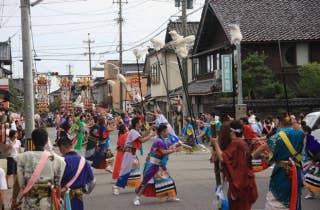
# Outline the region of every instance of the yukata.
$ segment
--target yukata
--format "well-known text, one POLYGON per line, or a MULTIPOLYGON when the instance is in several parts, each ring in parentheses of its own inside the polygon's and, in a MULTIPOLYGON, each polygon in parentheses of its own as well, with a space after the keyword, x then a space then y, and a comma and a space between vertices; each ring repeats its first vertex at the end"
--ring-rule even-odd
POLYGON ((106 158, 105 158, 106 140, 109 136, 110 132, 108 131, 106 126, 100 126, 98 130, 99 138, 99 142, 96 149, 95 153, 93 157, 93 161, 92 166, 97 169, 105 169, 107 166, 106 158))
POLYGON ((99 125, 97 124, 95 124, 90 128, 89 133, 88 142, 86 147, 85 158, 90 161, 92 161, 95 154, 96 147, 100 140, 99 135, 99 125))
POLYGON ((131 187, 135 187, 135 188, 139 186, 141 182, 141 177, 140 166, 139 161, 136 155, 136 150, 140 149, 142 144, 138 139, 142 136, 141 135, 137 130, 133 129, 131 129, 126 140, 124 147, 124 153, 120 171, 116 184, 117 187, 125 188, 126 186, 131 187))
POLYGON ((250 166, 251 157, 251 153, 249 148, 243 139, 239 138, 234 138, 231 142, 223 152, 222 157, 223 158, 222 165, 222 169, 223 173, 227 180, 229 184, 228 192, 229 210, 250 210, 253 203, 257 200, 258 196, 257 188, 254 174, 250 166))
POLYGON ((297 205, 295 209, 301 210, 301 193, 302 181, 301 164, 296 160, 297 171, 295 175, 297 176, 297 183, 295 183, 291 180, 292 174, 289 173, 289 167, 288 162, 290 158, 294 159, 293 155, 290 152, 286 146, 279 133, 281 130, 286 134, 297 153, 301 154, 304 146, 304 134, 302 131, 291 128, 286 128, 282 129, 278 129, 279 132, 267 139, 267 143, 269 147, 271 154, 271 163, 275 163, 275 165, 271 177, 270 181, 269 190, 270 191, 267 195, 266 210, 281 209, 289 209, 291 197, 297 200, 297 205), (291 187, 297 187, 297 195, 291 193, 291 187), (297 186, 290 186, 292 182, 297 186))
POLYGON ((118 137, 117 146, 117 150, 116 157, 115 161, 114 168, 112 176, 113 179, 117 179, 119 176, 120 171, 123 158, 124 152, 124 148, 125 142, 128 136, 128 132, 124 134, 122 134, 118 137))
MULTIPOLYGON (((84 167, 81 172, 79 176, 74 183, 70 186, 70 190, 69 194, 71 203, 71 209, 76 210, 82 210, 84 209, 83 200, 83 190, 88 183, 93 182, 94 178, 92 170, 90 164, 86 162, 84 167)), ((75 176, 79 166, 81 156, 80 156, 75 152, 69 152, 71 153, 67 153, 64 157, 66 164, 66 169, 65 169, 61 183, 62 188, 63 187, 75 176)))
POLYGON ((319 165, 320 161, 320 144, 312 135, 308 134, 306 137, 305 158, 303 170, 304 170, 304 177, 305 187, 310 191, 314 193, 320 193, 320 169, 319 165))
MULTIPOLYGON (((47 161, 45 166, 41 173, 40 177, 28 194, 24 197, 22 205, 22 209, 45 210, 50 209, 52 205, 51 190, 51 185, 60 186, 61 181, 65 168, 66 164, 63 158, 53 153, 53 158, 47 161)), ((23 153, 19 154, 15 159, 17 163, 17 170, 18 182, 21 190, 25 188, 29 179, 33 173, 41 157, 42 151, 30 151, 23 153)))
POLYGON ((85 123, 83 121, 79 121, 78 124, 78 129, 77 138, 78 136, 77 142, 75 148, 77 151, 81 151, 82 150, 82 146, 84 139, 85 130, 84 126, 85 128, 85 123))
POLYGON ((165 155, 161 153, 161 150, 168 150, 172 144, 169 140, 158 137, 156 141, 152 145, 149 155, 145 164, 143 175, 143 180, 140 186, 136 190, 137 194, 143 193, 147 197, 155 197, 160 198, 167 197, 171 197, 173 198, 177 196, 176 188, 174 180, 170 177, 167 171, 167 164, 169 157, 168 153, 165 155))

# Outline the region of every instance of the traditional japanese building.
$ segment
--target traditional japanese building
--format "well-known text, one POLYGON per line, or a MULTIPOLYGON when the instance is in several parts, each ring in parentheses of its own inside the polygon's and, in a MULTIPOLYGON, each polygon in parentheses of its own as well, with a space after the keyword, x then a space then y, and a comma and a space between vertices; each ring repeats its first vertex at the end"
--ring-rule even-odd
POLYGON ((281 80, 283 72, 289 85, 294 88, 296 84, 298 76, 298 67, 311 62, 320 62, 320 8, 318 0, 230 0, 208 0, 204 7, 193 51, 192 59, 193 63, 192 81, 189 86, 190 94, 194 103, 195 113, 205 112, 220 109, 220 105, 231 102, 221 97, 221 55, 233 53, 234 47, 230 41, 230 24, 239 24, 243 37, 241 44, 242 62, 252 52, 264 53, 267 57, 266 63, 272 70, 276 78, 281 80))
MULTIPOLYGON (((147 103, 147 108, 153 111, 154 107, 158 107, 166 114, 169 119, 172 115, 169 111, 173 111, 177 109, 177 105, 178 101, 182 99, 182 91, 177 94, 171 94, 172 91, 180 87, 181 87, 182 82, 176 55, 173 49, 169 47, 165 47, 157 52, 153 49, 149 49, 149 53, 146 57, 145 62, 144 74, 148 75, 148 94, 146 95, 147 103), (173 105, 170 109, 169 110, 169 105, 173 105), (170 99, 170 104, 168 102, 170 99)), ((165 44, 171 43, 172 39, 169 32, 175 30, 178 34, 183 35, 182 25, 181 21, 172 21, 168 23, 165 38, 165 44)), ((187 36, 192 35, 196 35, 199 26, 199 22, 187 22, 187 36)), ((188 72, 187 77, 188 81, 192 81, 192 60, 187 58, 188 72)))

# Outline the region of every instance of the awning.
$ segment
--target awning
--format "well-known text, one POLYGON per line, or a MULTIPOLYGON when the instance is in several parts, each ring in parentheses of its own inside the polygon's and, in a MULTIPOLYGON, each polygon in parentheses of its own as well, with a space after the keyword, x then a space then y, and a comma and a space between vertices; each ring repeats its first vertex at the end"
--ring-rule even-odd
MULTIPOLYGON (((203 95, 209 95, 213 94, 217 86, 218 85, 214 79, 207 79, 205 80, 195 80, 189 83, 188 86, 188 91, 190 96, 194 96, 198 95, 202 96, 203 95)), ((170 92, 170 97, 173 97, 177 95, 182 95, 182 87, 180 87, 170 92)))

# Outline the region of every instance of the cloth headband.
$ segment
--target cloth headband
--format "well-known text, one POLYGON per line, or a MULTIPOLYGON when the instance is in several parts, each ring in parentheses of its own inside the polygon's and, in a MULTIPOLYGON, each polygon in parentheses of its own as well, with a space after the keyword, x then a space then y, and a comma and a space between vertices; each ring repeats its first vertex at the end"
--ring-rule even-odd
POLYGON ((243 131, 240 129, 236 129, 230 128, 231 131, 237 133, 241 133, 243 131))

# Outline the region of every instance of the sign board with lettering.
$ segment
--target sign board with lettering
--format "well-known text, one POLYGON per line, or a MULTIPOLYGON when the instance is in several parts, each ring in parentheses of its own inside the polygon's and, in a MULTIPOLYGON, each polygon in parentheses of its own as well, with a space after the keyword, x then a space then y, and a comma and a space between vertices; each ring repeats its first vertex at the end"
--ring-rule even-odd
POLYGON ((228 93, 229 92, 233 92, 233 75, 232 58, 232 54, 223 54, 225 55, 221 55, 222 76, 222 92, 228 93))

